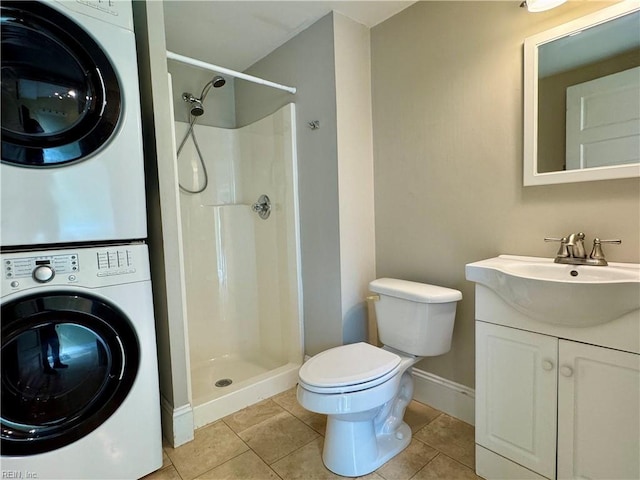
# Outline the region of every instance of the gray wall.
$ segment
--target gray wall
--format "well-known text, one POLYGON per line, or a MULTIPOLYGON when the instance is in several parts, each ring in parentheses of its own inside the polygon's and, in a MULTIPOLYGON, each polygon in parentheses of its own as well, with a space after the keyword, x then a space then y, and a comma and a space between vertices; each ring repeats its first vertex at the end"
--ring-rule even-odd
POLYGON ((248 69, 246 73, 286 85, 297 86, 298 92, 294 95, 267 87, 236 80, 236 119, 238 126, 246 125, 271 113, 286 103, 296 102, 299 192, 304 319, 305 352, 311 355, 342 343, 341 293, 340 288, 340 249, 338 205, 338 181, 334 55, 333 14, 329 14, 248 69), (313 120, 320 120, 321 128, 313 131, 306 125, 313 120))
POLYGON ((172 116, 166 62, 163 12, 161 2, 133 2, 140 78, 147 200, 149 227, 148 241, 149 245, 158 349, 159 376, 163 433, 172 445, 179 445, 193 438, 192 420, 190 416, 185 329, 184 280, 180 215, 178 204, 177 173, 173 152, 172 116), (186 428, 178 428, 173 413, 181 408, 187 410, 186 428))
POLYGON ((631 179, 533 187, 522 187, 523 109, 523 38, 599 9, 611 3, 571 2, 549 12, 532 14, 512 2, 473 2, 419 2, 371 30, 372 64, 377 276, 395 277, 443 285, 461 290, 464 298, 459 305, 451 353, 422 361, 418 367, 467 386, 474 386, 474 286, 464 278, 464 264, 504 253, 553 257, 558 246, 542 242, 544 236, 560 236, 583 230, 589 238, 623 238, 623 245, 605 248, 610 261, 640 262, 640 181, 631 179))
POLYGON ((294 98, 287 94, 237 81, 236 117, 240 126, 268 114, 283 104, 295 99, 297 111, 297 135, 303 295, 304 301, 305 353, 312 355, 337 345, 367 340, 366 298, 369 282, 375 278, 375 236, 373 204, 373 168, 370 70, 370 33, 369 28, 335 12, 326 16, 247 70, 250 74, 297 87, 298 91, 294 98), (320 121, 320 129, 310 130, 308 122, 320 121))

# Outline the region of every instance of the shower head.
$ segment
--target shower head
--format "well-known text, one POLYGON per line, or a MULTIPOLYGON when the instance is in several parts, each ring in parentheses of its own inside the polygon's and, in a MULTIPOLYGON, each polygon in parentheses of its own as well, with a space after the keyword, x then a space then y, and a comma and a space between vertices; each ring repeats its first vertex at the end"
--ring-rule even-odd
POLYGON ((204 86, 199 99, 203 102, 212 87, 219 88, 225 85, 226 81, 222 76, 217 75, 208 82, 204 86))
POLYGON ((204 108, 201 101, 195 98, 191 105, 190 110, 190 114, 197 117, 202 115, 204 112, 204 108))
POLYGON ((204 108, 202 102, 202 100, 195 97, 190 92, 184 92, 182 96, 184 101, 190 103, 190 114, 196 117, 201 116, 204 112, 204 108))
POLYGON ((203 103, 211 87, 219 88, 225 85, 226 81, 222 76, 217 75, 210 80, 204 87, 199 98, 195 97, 192 93, 186 92, 183 93, 182 97, 184 101, 190 103, 190 114, 195 117, 203 116, 204 110, 203 103))
POLYGON ((225 85, 226 81, 224 78, 218 75, 213 78, 211 82, 214 88, 219 88, 225 85))

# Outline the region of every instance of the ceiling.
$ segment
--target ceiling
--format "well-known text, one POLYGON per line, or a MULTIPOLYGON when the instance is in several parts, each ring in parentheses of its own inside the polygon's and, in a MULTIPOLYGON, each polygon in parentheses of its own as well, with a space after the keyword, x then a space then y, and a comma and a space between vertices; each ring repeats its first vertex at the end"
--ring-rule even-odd
POLYGON ((322 1, 308 0, 286 1, 262 1, 164 0, 164 9, 167 50, 237 71, 243 71, 333 10, 337 11, 366 26, 373 27, 411 5, 415 1, 322 1))

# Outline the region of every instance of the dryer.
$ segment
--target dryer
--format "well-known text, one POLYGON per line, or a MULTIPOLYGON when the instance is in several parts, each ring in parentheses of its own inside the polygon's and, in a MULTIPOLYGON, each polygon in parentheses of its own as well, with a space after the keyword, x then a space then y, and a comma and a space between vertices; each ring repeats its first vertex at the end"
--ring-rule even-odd
POLYGON ((140 478, 162 466, 162 450, 156 342, 147 246, 142 243, 115 246, 7 253, 0 254, 2 269, 1 294, 1 383, 0 381, 2 475, 19 475, 10 478, 73 479, 140 478))
POLYGON ((0 242, 3 247, 31 246, 85 242, 142 239, 147 236, 146 223, 145 186, 137 61, 131 1, 68 0, 22 1, 3 0, 1 4, 2 139, 0 173, 0 242))

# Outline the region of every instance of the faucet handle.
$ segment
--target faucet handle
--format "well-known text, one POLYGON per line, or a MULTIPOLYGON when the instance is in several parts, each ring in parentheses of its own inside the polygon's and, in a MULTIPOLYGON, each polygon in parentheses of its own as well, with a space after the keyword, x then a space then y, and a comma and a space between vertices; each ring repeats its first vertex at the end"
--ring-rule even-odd
POLYGON ((619 239, 611 240, 602 240, 598 238, 595 238, 593 244, 593 248, 591 253, 589 257, 592 259, 599 260, 603 265, 607 265, 604 254, 602 250, 601 243, 617 244, 621 244, 623 242, 619 239))
POLYGON ((567 247, 567 237, 558 238, 554 237, 545 237, 544 240, 546 242, 560 242, 560 247, 556 255, 556 257, 564 258, 569 257, 569 255, 567 247))

